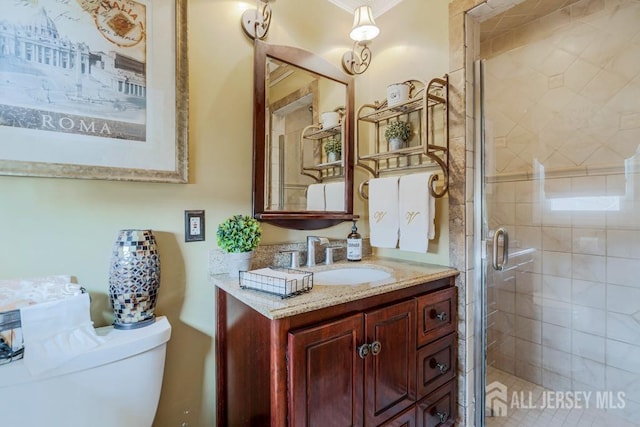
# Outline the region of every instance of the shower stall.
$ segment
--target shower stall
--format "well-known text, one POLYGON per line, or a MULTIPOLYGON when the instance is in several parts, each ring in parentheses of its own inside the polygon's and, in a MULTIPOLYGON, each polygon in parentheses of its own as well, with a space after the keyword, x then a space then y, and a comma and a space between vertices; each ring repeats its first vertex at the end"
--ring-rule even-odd
POLYGON ((503 426, 573 425, 640 426, 640 0, 596 0, 562 1, 526 0, 497 15, 477 20, 479 40, 474 79, 476 137, 475 154, 475 245, 478 268, 475 313, 476 361, 476 425, 503 426))

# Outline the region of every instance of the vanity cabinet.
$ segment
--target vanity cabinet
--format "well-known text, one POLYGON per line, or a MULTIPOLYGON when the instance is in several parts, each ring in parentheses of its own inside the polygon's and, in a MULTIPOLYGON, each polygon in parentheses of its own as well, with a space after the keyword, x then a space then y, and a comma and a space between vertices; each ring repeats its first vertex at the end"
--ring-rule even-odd
POLYGON ((217 335, 218 425, 223 426, 429 426, 454 425, 456 415, 456 325, 457 289, 452 276, 336 305, 277 319, 269 319, 221 289, 217 287, 217 335))

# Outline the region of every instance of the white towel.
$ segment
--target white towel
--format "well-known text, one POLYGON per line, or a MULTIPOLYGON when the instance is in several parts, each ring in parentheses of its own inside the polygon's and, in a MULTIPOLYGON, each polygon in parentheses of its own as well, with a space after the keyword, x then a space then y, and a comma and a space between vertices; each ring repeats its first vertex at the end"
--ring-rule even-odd
POLYGON ((314 211, 325 211, 325 184, 310 184, 307 189, 307 210, 314 211))
POLYGON ((375 247, 388 248, 396 248, 398 240, 399 221, 398 210, 398 177, 375 178, 369 181, 369 218, 370 240, 371 245, 375 247))
POLYGON ((46 302, 20 308, 24 347, 24 364, 32 375, 37 375, 58 367, 82 353, 94 348, 103 342, 103 339, 97 336, 90 318, 90 304, 89 295, 85 293, 57 301, 46 302))
POLYGON ((401 177, 399 183, 399 208, 400 228, 399 249, 424 253, 428 250, 428 240, 435 238, 435 228, 434 224, 435 214, 435 200, 431 195, 429 189, 429 180, 432 173, 419 173, 406 175, 401 177))
POLYGON ((82 293, 81 285, 71 283, 71 276, 61 275, 18 279, 0 280, 0 312, 17 309, 23 306, 66 298, 66 297, 82 293))
POLYGON ((345 211, 345 186, 344 182, 333 182, 325 184, 325 206, 327 211, 345 211))

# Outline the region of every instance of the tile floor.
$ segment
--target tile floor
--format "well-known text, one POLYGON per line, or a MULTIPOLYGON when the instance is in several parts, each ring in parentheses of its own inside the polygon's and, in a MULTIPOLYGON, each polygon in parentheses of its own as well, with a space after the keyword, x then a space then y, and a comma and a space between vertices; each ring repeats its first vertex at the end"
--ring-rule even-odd
POLYGON ((506 406, 510 406, 514 392, 517 392, 517 400, 523 404, 521 408, 515 408, 508 407, 506 416, 486 417, 486 427, 569 427, 573 426, 584 427, 614 427, 640 427, 640 421, 634 423, 617 417, 610 412, 600 409, 576 409, 553 409, 549 408, 541 409, 543 396, 543 392, 549 391, 542 387, 490 366, 487 371, 487 384, 497 381, 507 386, 507 395, 509 399, 506 406))

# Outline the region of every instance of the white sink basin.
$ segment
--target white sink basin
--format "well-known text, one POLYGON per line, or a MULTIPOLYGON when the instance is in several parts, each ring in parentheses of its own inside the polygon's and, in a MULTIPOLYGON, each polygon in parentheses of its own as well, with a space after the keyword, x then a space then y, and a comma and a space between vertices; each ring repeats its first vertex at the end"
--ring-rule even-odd
POLYGON ((380 269, 369 267, 357 268, 359 267, 344 267, 316 272, 314 272, 313 278, 314 284, 321 285, 356 285, 364 283, 375 282, 391 278, 391 273, 380 269))

